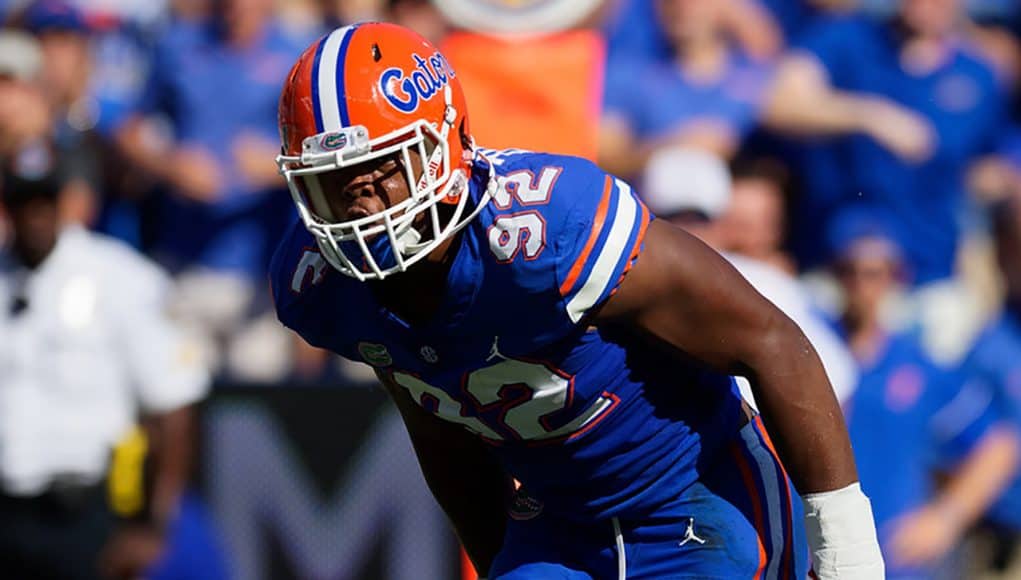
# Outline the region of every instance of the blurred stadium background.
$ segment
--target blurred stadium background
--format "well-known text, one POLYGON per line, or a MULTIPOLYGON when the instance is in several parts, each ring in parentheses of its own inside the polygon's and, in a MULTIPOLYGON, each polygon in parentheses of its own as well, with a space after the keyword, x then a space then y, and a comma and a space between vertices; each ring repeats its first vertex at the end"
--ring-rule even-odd
MULTIPOLYGON (((59 167, 59 219, 120 239, 159 263, 174 280, 167 308, 214 379, 199 414, 194 473, 165 545, 146 578, 469 578, 453 536, 422 482, 401 423, 366 369, 303 345, 274 320, 265 271, 277 237, 295 214, 276 169, 276 103, 284 76, 299 52, 330 28, 363 20, 390 20, 413 28, 439 45, 463 80, 479 144, 585 155, 636 184, 658 214, 676 219, 718 249, 768 268, 776 303, 797 299, 795 310, 834 337, 823 356, 851 420, 867 493, 897 488, 905 514, 939 496, 938 477, 971 451, 941 431, 973 420, 974 405, 922 406, 923 392, 939 381, 955 395, 980 381, 996 424, 1018 427, 1021 415, 1021 160, 1021 1, 1006 0, 0 0, 0 160, 7 176, 59 167), (912 443, 890 451, 870 438, 877 431, 912 443), (883 355, 885 335, 919 345, 883 355)), ((982 518, 958 524, 944 517, 946 578, 1020 578, 1021 491, 1016 483, 982 518)), ((106 488, 111 509, 125 519, 145 510, 145 436, 135 431, 113 453, 106 488)), ((10 236, 10 225, 2 221, 0 241, 10 236)))

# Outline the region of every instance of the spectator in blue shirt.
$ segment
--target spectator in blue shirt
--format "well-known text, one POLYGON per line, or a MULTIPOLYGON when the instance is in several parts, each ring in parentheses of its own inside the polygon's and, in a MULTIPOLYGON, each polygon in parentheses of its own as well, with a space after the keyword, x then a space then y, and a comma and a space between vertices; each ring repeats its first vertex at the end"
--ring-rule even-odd
POLYGON ((765 6, 779 23, 787 40, 790 41, 799 38, 804 31, 811 26, 816 19, 835 12, 846 11, 867 0, 757 0, 765 6))
MULTIPOLYGON (((1015 197, 1003 202, 996 209, 993 220, 999 266, 1006 286, 1006 298, 1000 313, 981 333, 964 365, 966 371, 977 379, 992 385, 997 395, 997 401, 1016 426, 1021 426, 1021 200, 1015 197)), ((1021 534, 1021 478, 1016 478, 1010 487, 990 510, 986 518, 1000 537, 996 560, 997 567, 1006 567, 1021 534)))
POLYGON ((67 162, 69 181, 61 201, 61 214, 64 221, 91 226, 94 222, 101 198, 111 192, 115 179, 109 168, 115 165, 116 156, 99 129, 105 120, 93 77, 92 38, 94 30, 82 12, 64 0, 39 0, 28 5, 19 19, 25 28, 38 39, 43 57, 42 72, 37 80, 44 95, 52 118, 45 137, 67 162))
POLYGON ((994 499, 1012 475, 1018 452, 1015 434, 1000 422, 989 388, 980 381, 962 382, 956 374, 943 372, 928 359, 915 335, 890 333, 882 324, 881 310, 898 283, 901 254, 894 241, 871 221, 846 227, 836 268, 847 302, 840 326, 860 367, 860 384, 846 405, 845 412, 862 484, 871 498, 888 578, 933 578, 962 535, 994 499), (933 477, 938 473, 946 474, 946 482, 939 487, 933 477))
POLYGON ((670 44, 657 23, 655 0, 614 0, 605 27, 610 60, 657 61, 669 60, 672 52, 670 44))
POLYGON ((633 176, 642 168, 653 150, 668 143, 699 148, 726 158, 732 157, 744 137, 754 126, 761 100, 768 82, 768 67, 751 59, 738 49, 728 33, 729 23, 734 19, 732 3, 713 0, 658 0, 655 4, 659 24, 669 42, 671 58, 658 61, 611 61, 608 66, 604 102, 604 116, 600 139, 600 160, 607 168, 618 174, 633 176))
POLYGON ((198 22, 176 22, 158 43, 152 63, 152 75, 135 117, 121 129, 128 155, 171 187, 175 195, 164 219, 178 222, 166 224, 166 247, 159 248, 187 266, 193 264, 255 276, 262 274, 262 252, 266 244, 247 214, 258 214, 257 208, 279 191, 280 182, 271 163, 264 163, 279 148, 275 119, 279 88, 291 60, 301 51, 303 39, 289 38, 274 24, 270 0, 224 0, 216 18, 198 22), (162 115, 171 124, 173 141, 161 149, 151 142, 158 140, 146 131, 145 119, 162 115))
MULTIPOLYGON (((658 7, 662 0, 608 0, 609 8, 604 26, 609 59, 615 61, 661 62, 671 60, 673 53, 672 42, 667 31, 659 23, 658 7)), ((771 13, 769 3, 758 0, 715 0, 722 13, 727 34, 748 54, 757 60, 775 57, 782 48, 783 41, 781 28, 772 15, 785 15, 790 11, 783 11, 771 13)), ((773 0, 782 4, 801 4, 801 0, 773 0)), ((800 6, 794 11, 802 13, 800 6)))
POLYGON ((853 16, 824 21, 811 31, 778 73, 768 117, 774 127, 812 135, 835 137, 812 144, 801 161, 809 196, 800 222, 801 258, 812 266, 821 257, 811 244, 835 210, 854 204, 871 204, 890 217, 910 265, 912 282, 919 285, 952 277, 959 235, 958 214, 964 202, 964 175, 974 157, 993 147, 1006 104, 991 67, 960 40, 955 25, 960 18, 958 0, 904 0, 897 19, 881 24, 853 16))
POLYGON ((227 342, 263 291, 265 270, 277 232, 290 219, 289 198, 271 161, 280 148, 275 115, 281 83, 307 39, 288 37, 274 20, 272 0, 221 0, 212 19, 174 23, 156 45, 149 84, 135 114, 118 132, 124 154, 166 186, 169 192, 159 207, 154 254, 179 275, 181 316, 227 342), (170 127, 170 134, 161 133, 153 120, 162 117, 170 127))

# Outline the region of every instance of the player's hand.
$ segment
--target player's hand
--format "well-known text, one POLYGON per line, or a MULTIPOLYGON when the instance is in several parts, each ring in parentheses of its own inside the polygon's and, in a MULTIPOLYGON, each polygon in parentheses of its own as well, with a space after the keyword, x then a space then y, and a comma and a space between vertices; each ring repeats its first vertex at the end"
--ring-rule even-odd
POLYGON ((173 153, 171 163, 172 170, 169 175, 172 183, 180 194, 190 199, 201 202, 209 202, 215 199, 223 183, 223 172, 212 154, 202 149, 180 148, 173 153))
POLYGON ((165 537, 162 531, 153 526, 137 524, 123 527, 115 531, 101 553, 99 563, 100 572, 103 577, 115 580, 132 580, 141 577, 163 554, 165 547, 165 537))
POLYGON ((891 542, 890 558, 897 566, 920 566, 938 563, 954 546, 962 534, 963 530, 957 518, 934 505, 930 504, 904 516, 894 523, 895 529, 891 542))
POLYGON ((864 108, 862 121, 865 132, 893 154, 910 163, 921 163, 931 158, 937 143, 937 135, 930 121, 918 113, 893 102, 877 98, 868 101, 864 108))
POLYGON ((234 140, 232 148, 235 163, 239 171, 250 185, 256 188, 272 187, 283 185, 283 179, 279 174, 274 161, 275 156, 279 153, 279 144, 259 136, 251 134, 242 134, 234 140))
POLYGON ((1007 160, 996 156, 990 156, 974 162, 968 171, 967 180, 968 185, 967 190, 972 192, 973 198, 983 204, 993 204, 1007 199, 1014 195, 1021 193, 1021 172, 1011 163, 1007 160))

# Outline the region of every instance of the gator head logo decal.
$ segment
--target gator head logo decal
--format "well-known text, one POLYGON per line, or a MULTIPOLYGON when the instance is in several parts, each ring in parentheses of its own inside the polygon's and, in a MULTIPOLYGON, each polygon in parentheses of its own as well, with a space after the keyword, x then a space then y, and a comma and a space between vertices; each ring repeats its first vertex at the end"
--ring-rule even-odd
POLYGON ((380 89, 390 105, 404 113, 411 113, 418 109, 421 102, 432 100, 456 75, 446 60, 438 51, 427 58, 424 58, 418 54, 412 54, 413 68, 407 70, 397 67, 388 68, 382 74, 379 80, 380 89))
POLYGON ((321 149, 324 151, 335 151, 344 148, 348 143, 348 136, 344 133, 331 133, 324 135, 320 143, 321 149))
POLYGON ((374 367, 386 367, 393 365, 393 360, 388 350, 384 345, 365 342, 359 342, 357 348, 359 353, 365 362, 374 367))

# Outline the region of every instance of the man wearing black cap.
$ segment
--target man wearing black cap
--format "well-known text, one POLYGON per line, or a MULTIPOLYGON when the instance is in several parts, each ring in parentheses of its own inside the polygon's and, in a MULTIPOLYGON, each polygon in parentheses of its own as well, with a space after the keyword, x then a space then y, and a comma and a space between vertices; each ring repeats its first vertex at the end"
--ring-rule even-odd
POLYGON ((135 578, 162 554, 165 526, 174 514, 190 461, 191 404, 205 395, 207 376, 160 308, 167 283, 161 271, 126 246, 76 227, 60 227, 57 205, 63 174, 51 158, 22 158, 17 168, 3 168, 0 200, 9 219, 12 238, 0 251, 0 514, 0 572, 10 578, 135 578), (105 482, 111 450, 134 426, 138 414, 154 432, 153 474, 146 517, 120 526, 107 508, 105 482))

